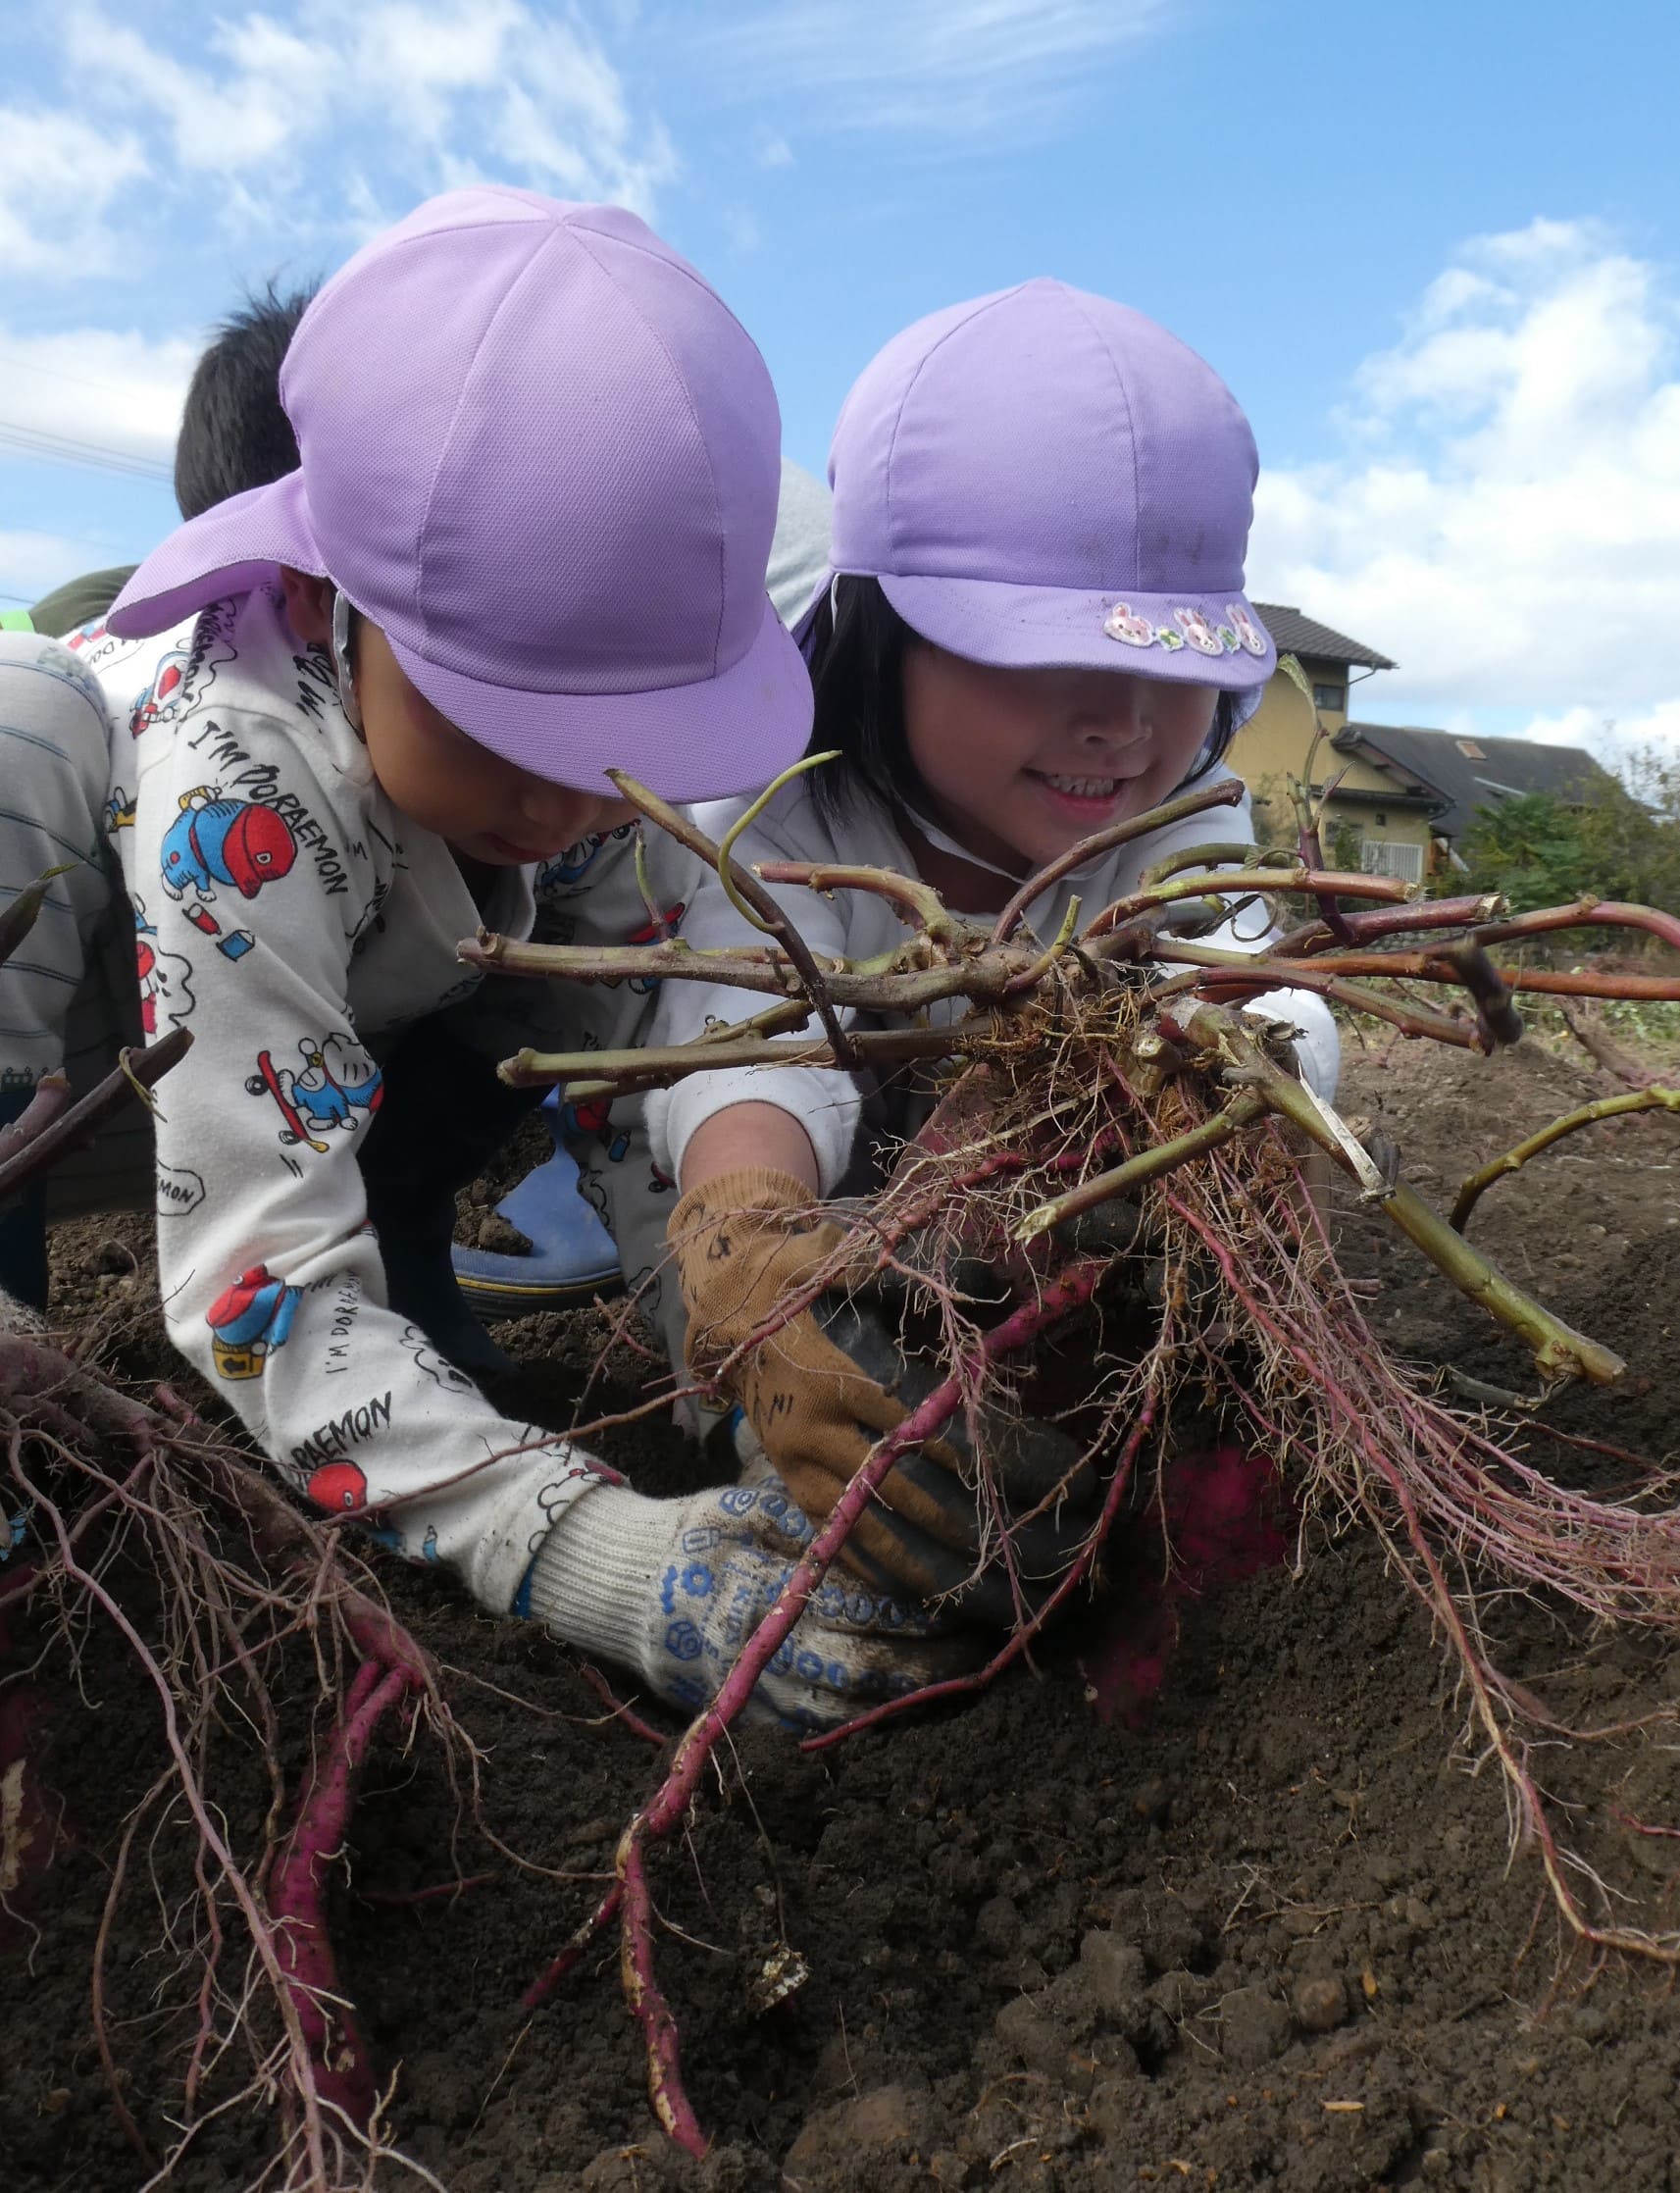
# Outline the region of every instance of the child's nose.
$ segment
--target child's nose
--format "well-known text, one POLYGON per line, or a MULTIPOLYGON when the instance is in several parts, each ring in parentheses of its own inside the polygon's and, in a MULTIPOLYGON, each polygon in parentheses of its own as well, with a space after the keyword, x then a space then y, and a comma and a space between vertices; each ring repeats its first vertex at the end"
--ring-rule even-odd
POLYGON ((614 828, 634 811, 624 801, 589 791, 532 778, 521 790, 520 815, 544 841, 563 836, 573 841, 614 828))
POLYGON ((1098 674, 1082 685, 1075 696, 1074 729, 1094 745, 1108 740, 1134 740, 1144 734, 1145 709, 1140 681, 1121 674, 1098 674))

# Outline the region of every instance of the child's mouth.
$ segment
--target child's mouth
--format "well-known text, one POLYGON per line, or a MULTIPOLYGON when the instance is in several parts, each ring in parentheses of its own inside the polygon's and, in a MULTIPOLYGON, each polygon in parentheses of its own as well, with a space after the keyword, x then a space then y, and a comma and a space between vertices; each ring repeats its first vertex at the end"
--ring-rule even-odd
POLYGON ((1130 780, 1113 776, 1076 776, 1033 770, 1026 772, 1063 799, 1095 807, 1101 807, 1110 804, 1130 780))

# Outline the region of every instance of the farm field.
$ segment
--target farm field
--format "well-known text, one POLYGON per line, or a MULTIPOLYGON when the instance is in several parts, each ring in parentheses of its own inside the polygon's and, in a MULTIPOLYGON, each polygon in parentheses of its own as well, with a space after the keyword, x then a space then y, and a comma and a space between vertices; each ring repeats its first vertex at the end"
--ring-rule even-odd
MULTIPOLYGON (((1464 1709, 1426 1616, 1368 1538, 1314 1518, 1290 1559, 1188 1601, 1158 1693, 1105 1717, 1093 1708, 1077 1633, 978 1700, 808 1756, 770 1734, 741 1742, 738 1773, 654 1861, 662 1977, 681 2027, 687 2091, 715 2143, 703 2163, 680 2156, 655 2129, 609 1936, 535 2014, 520 1997, 591 1905, 624 1821, 654 1782, 658 1755, 606 1709, 564 1653, 524 1624, 491 1622, 432 1577, 379 1561, 392 1604, 447 1667, 450 1703, 481 1751, 479 1816, 431 1746, 382 1743, 370 1762, 334 1915, 343 1976, 393 2089, 390 2138, 453 2193, 698 2189, 1270 2187, 1296 2193, 1420 2185, 1486 2193, 1680 2188, 1680 2009, 1659 1966, 1593 1964, 1562 1941, 1533 1855, 1510 1856, 1500 1777, 1452 1755, 1464 1709), (768 1958, 790 1946, 810 1976, 768 2010, 753 1998, 768 1958)), ((0 2020, 1 2178, 12 2193, 140 2187, 148 2175, 119 2128, 91 2034, 87 1977, 124 1816, 156 1776, 156 1707, 105 1631, 84 1633, 76 1685, 61 1656, 48 1662, 47 1772, 64 1805, 59 1858, 0 1936, 10 1980, 0 2020)), ((1680 1121, 1653 1114, 1591 1129, 1487 1195, 1472 1237, 1563 1316, 1628 1358, 1619 1388, 1560 1397, 1542 1413, 1560 1430, 1657 1459, 1680 1449, 1680 1121)), ((1530 1042, 1493 1060, 1403 1042, 1349 1046, 1341 1108, 1399 1143, 1407 1177, 1440 1207, 1471 1165, 1611 1083, 1584 1060, 1530 1042)), ((190 2016, 160 1942, 159 1909, 183 1910, 185 1838, 167 1829, 135 1856, 106 1955, 112 2049, 130 2111, 160 2136, 190 2016)), ((1539 1769, 1584 1847, 1640 1888, 1648 1920, 1674 1926, 1680 1844, 1638 1827, 1680 1824, 1680 1758, 1636 1738, 1542 1753, 1539 1769)), ((1350 1196, 1337 1212, 1341 1252, 1378 1332, 1408 1361, 1530 1391, 1528 1359, 1350 1196)), ((1648 1640, 1593 1635, 1554 1608, 1492 1601, 1485 1613, 1503 1660, 1565 1723, 1625 1721, 1680 1685, 1680 1667, 1648 1640)), ((57 1245, 55 1312, 136 1376, 179 1375, 142 1304, 150 1279, 142 1221, 67 1229, 57 1245)), ((564 1424, 604 1326, 592 1312, 502 1326, 534 1413, 564 1424)), ((250 2110, 209 2122, 180 2162, 180 2185, 229 2189, 258 2179, 268 2126, 250 2110)), ((674 1438, 633 1426, 602 1448, 643 1490, 674 1491, 699 1481, 674 1438)), ((1532 1457, 1602 1491, 1628 1476, 1624 1458, 1556 1445, 1534 1429, 1532 1457)), ((229 1723, 223 1801, 269 1802, 229 1723)), ((644 1369, 621 1350, 612 1360, 628 1406, 644 1369)), ((424 2182, 387 2162, 380 2186, 424 2182)))

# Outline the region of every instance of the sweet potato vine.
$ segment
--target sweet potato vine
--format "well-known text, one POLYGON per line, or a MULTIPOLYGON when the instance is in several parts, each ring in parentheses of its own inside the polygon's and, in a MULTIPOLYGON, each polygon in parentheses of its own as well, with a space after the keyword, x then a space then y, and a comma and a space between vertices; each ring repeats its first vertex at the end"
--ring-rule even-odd
MULTIPOLYGON (((1547 1594, 1595 1620, 1668 1632, 1680 1626, 1680 1513, 1672 1482, 1655 1473, 1613 1499, 1574 1491, 1534 1468, 1499 1423, 1460 1414, 1379 1342, 1336 1262, 1303 1172, 1302 1149, 1316 1150, 1475 1303, 1529 1346, 1542 1381, 1614 1382, 1624 1367, 1609 1347, 1572 1329, 1465 1239, 1465 1221, 1487 1183, 1591 1119, 1573 1116, 1472 1174, 1449 1224, 1403 1180, 1393 1149, 1366 1147, 1295 1071, 1288 1029, 1240 1010, 1264 993, 1296 987, 1389 1023, 1405 1037, 1488 1052, 1521 1037, 1518 996, 1680 996, 1675 974, 1557 972, 1495 955, 1569 930, 1625 929, 1680 950, 1680 920, 1650 908, 1594 900, 1512 918, 1495 897, 1422 900, 1398 881, 1326 870, 1309 814, 1297 852, 1256 854, 1213 839, 1146 873, 1137 891, 1044 939, 1027 922, 1050 884, 1120 842, 1237 800, 1241 787, 1218 781, 1087 842, 1024 884, 993 924, 961 920, 920 880, 868 867, 769 865, 748 875, 687 819, 624 777, 636 808, 717 870, 762 934, 728 949, 697 951, 677 939, 643 946, 551 948, 482 935, 462 954, 485 968, 580 980, 706 980, 772 1000, 758 1012, 682 1047, 567 1056, 522 1052, 502 1069, 512 1083, 560 1083, 571 1099, 636 1093, 727 1065, 838 1064, 927 1075, 936 1108, 826 1264, 772 1313, 746 1350, 826 1292, 889 1286, 929 1375, 909 1421, 878 1443, 722 1688, 681 1740, 663 1781, 624 1830, 613 1886, 532 1992, 539 1999, 604 1924, 618 1922, 626 1994, 646 2037, 651 2101, 670 2135, 696 2153, 705 2140, 682 2080, 678 2033, 655 1977, 648 1851, 680 1825, 740 1707, 898 1455, 956 1420, 967 1422, 986 1527, 979 1566, 999 1565, 1016 1591, 1017 1623, 983 1671, 942 1691, 987 1681, 1023 1653, 1048 1617, 1099 1586, 1101 1545, 1145 1471, 1172 1470, 1174 1420, 1195 1405, 1279 1460, 1300 1508, 1368 1527, 1430 1613, 1459 1671, 1474 1749, 1497 1763, 1509 1797, 1513 1840, 1534 1849, 1566 1932, 1587 1947, 1680 1964, 1680 1933, 1648 1924, 1566 1846, 1535 1771, 1534 1744, 1561 1733, 1531 1694, 1500 1671, 1481 1615, 1492 1592, 1547 1594), (765 886, 877 892, 906 926, 897 947, 864 964, 813 954, 765 886), (1037 1410, 1076 1435, 1066 1485, 1013 1508, 989 1459, 988 1426, 1037 1410), (1083 1546, 1055 1579, 1019 1574, 1018 1534, 1095 1470, 1103 1489, 1083 1546), (1270 908, 1273 941, 1250 952, 1204 942, 1237 903, 1270 908)), ((924 1692, 810 1741, 830 1745, 933 1696, 924 1692)), ((1592 1112, 1673 1107, 1671 1091, 1592 1112)))

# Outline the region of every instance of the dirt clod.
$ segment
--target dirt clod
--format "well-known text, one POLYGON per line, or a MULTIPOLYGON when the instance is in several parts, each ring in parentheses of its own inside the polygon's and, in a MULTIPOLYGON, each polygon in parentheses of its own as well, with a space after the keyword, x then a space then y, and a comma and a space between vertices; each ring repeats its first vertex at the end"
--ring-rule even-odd
POLYGON ((1343 2023, 1348 2015, 1348 2003, 1344 1983, 1337 1977, 1305 1978, 1297 1985, 1293 1997, 1295 2015, 1303 2029, 1312 2033, 1327 2033, 1343 2023))

